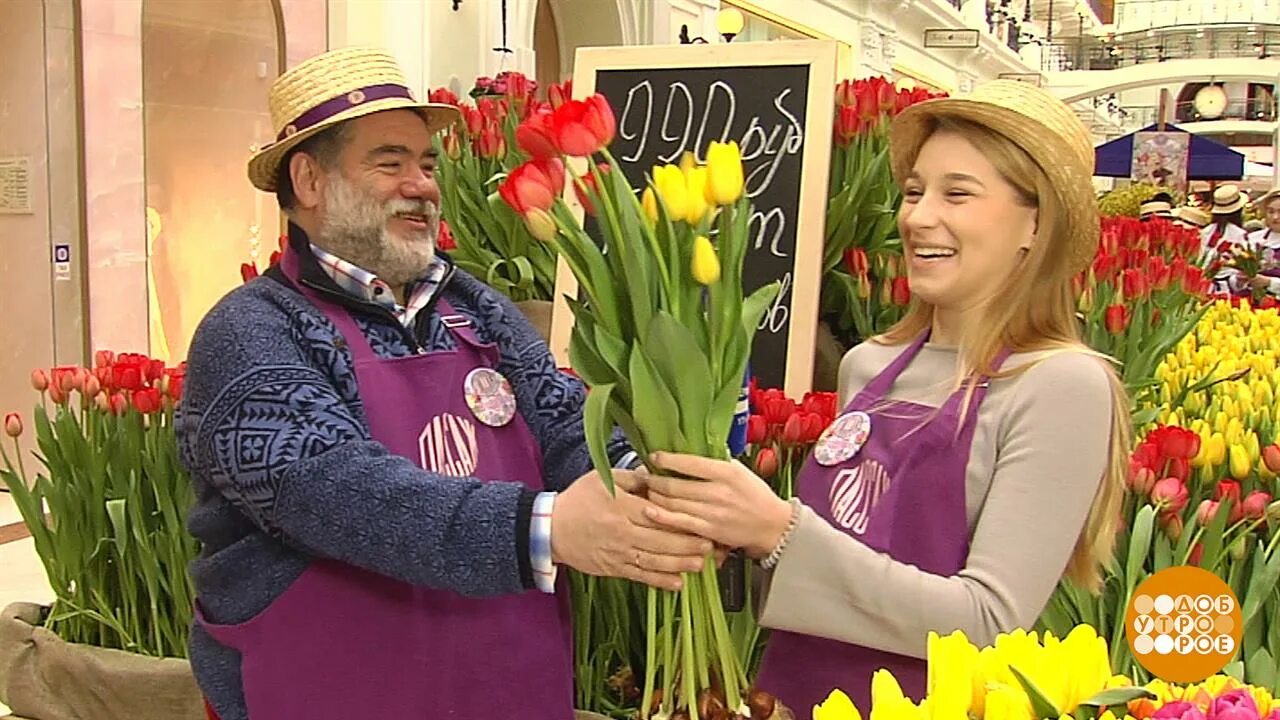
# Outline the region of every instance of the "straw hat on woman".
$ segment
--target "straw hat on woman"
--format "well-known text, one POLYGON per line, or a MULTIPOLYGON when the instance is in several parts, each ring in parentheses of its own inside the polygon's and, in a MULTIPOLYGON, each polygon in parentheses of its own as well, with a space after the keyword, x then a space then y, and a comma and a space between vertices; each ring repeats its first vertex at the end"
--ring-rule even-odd
POLYGON ((894 119, 891 131, 891 170, 905 197, 898 217, 913 302, 902 322, 846 354, 840 372, 841 415, 819 441, 797 480, 797 499, 783 502, 744 465, 660 453, 656 466, 710 483, 655 476, 648 480, 657 522, 698 533, 729 547, 742 547, 772 572, 759 620, 773 630, 757 684, 802 712, 839 686, 868 709, 872 674, 888 667, 913 698, 924 694, 927 634, 962 629, 979 646, 1016 627, 1031 628, 1063 574, 1084 588, 1098 588, 1102 564, 1110 559, 1129 446, 1128 398, 1108 362, 1081 342, 1071 280, 1091 263, 1099 243, 1099 221, 1091 179, 1094 151, 1088 133, 1069 107, 1033 85, 1000 80, 978 87, 969 96, 934 100, 910 107, 894 119))

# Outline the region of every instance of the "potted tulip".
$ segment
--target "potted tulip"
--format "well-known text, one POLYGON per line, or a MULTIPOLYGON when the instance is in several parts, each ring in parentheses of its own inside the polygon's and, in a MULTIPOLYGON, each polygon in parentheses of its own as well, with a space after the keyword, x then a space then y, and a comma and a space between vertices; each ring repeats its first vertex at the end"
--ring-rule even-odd
POLYGON ((19 603, 5 609, 0 618, 0 700, 19 715, 37 720, 61 720, 65 718, 191 720, 204 717, 201 697, 184 656, 195 594, 185 568, 198 549, 182 523, 193 500, 191 485, 178 460, 172 409, 181 396, 184 369, 142 356, 99 352, 94 368, 62 367, 32 372, 32 384, 41 396, 32 416, 40 467, 35 469, 17 442, 26 430, 20 415, 10 414, 4 423, 9 447, 0 446, 0 473, 31 535, 56 599, 50 607, 19 603))

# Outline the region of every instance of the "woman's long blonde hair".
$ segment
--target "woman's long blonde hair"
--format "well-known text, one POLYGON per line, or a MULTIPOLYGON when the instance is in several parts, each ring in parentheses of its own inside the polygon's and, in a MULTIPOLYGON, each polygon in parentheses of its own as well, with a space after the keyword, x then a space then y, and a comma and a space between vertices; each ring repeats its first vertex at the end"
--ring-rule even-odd
MULTIPOLYGON (((960 347, 956 388, 968 385, 964 406, 966 413, 979 376, 998 378, 1017 376, 1035 363, 1008 370, 997 370, 993 365, 1003 347, 1015 352, 1047 351, 1050 355, 1062 352, 1083 352, 1104 358, 1113 400, 1108 461, 1084 528, 1078 538, 1065 573, 1076 584, 1096 592, 1102 584, 1101 567, 1112 559, 1131 443, 1128 394, 1108 359, 1082 342, 1072 289, 1073 273, 1068 253, 1072 229, 1044 172, 1032 158, 1011 140, 981 125, 955 118, 938 118, 933 131, 955 132, 971 143, 1017 191, 1025 203, 1038 209, 1037 238, 1013 272, 985 307, 980 321, 972 324, 960 347)), ((931 326, 934 307, 915 298, 903 319, 872 341, 892 345, 908 343, 931 326)))

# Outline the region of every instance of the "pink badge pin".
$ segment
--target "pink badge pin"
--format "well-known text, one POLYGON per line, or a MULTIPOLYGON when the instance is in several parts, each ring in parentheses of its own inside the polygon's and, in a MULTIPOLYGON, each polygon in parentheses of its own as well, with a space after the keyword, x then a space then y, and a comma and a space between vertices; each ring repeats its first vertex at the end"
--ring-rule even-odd
POLYGON ((845 462, 858 453, 867 440, 871 431, 871 420, 869 415, 860 411, 853 411, 840 416, 822 433, 814 449, 814 458, 820 465, 828 467, 845 462))
POLYGON ((500 373, 490 368, 476 368, 469 372, 464 380, 464 393, 466 402, 475 417, 482 423, 491 427, 501 427, 510 422, 516 413, 516 399, 509 381, 500 373))

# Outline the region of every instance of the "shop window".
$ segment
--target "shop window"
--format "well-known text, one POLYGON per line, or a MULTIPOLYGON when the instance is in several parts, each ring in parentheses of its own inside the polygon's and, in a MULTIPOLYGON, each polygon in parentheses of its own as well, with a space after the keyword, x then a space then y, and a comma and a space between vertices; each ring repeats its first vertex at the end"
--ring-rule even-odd
POLYGON ((218 299, 241 282, 240 265, 257 257, 260 268, 275 248, 282 227, 274 196, 256 191, 246 179, 245 163, 254 145, 268 141, 272 134, 267 102, 269 86, 280 71, 283 41, 277 0, 144 0, 142 7, 143 80, 150 340, 152 354, 175 362, 184 358, 197 324, 218 299))

